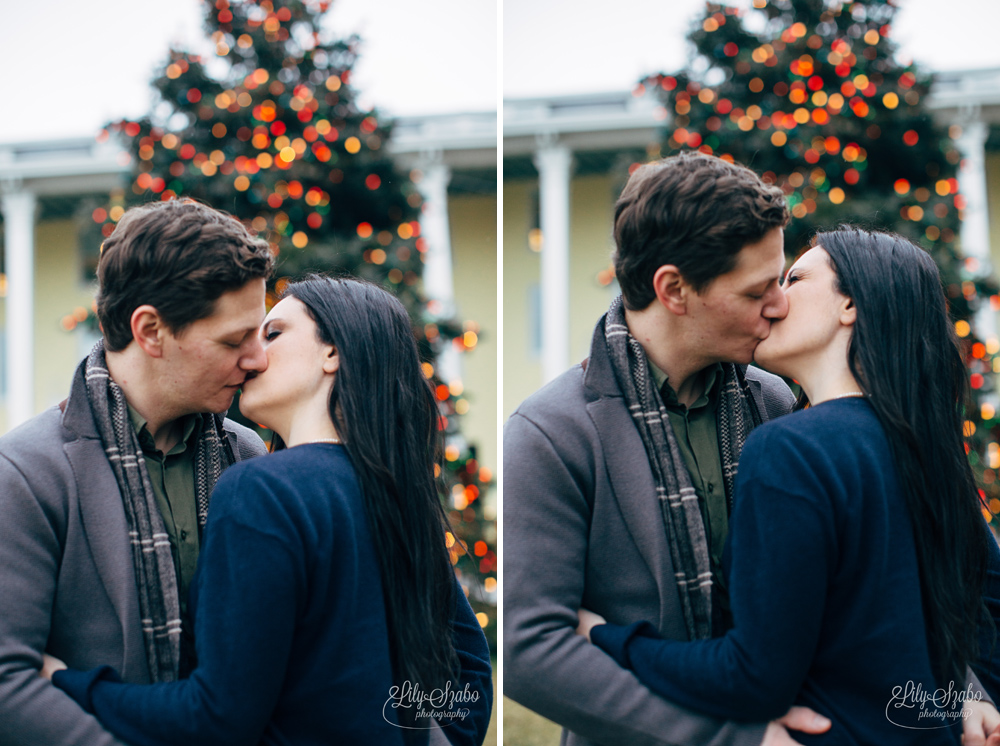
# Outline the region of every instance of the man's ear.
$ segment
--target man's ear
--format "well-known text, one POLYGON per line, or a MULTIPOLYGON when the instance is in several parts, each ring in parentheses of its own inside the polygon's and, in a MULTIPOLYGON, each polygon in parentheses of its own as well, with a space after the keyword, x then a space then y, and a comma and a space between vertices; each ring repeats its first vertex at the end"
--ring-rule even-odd
POLYGON ((658 302, 676 315, 686 315, 688 295, 691 289, 676 266, 668 264, 660 266, 653 275, 653 288, 658 302))
POLYGON ((339 355, 336 347, 332 345, 327 348, 328 350, 323 363, 323 369, 325 373, 333 373, 339 370, 339 355))
POLYGON ((130 324, 133 337, 140 348, 148 355, 155 358, 162 357, 164 353, 163 346, 165 336, 169 331, 158 311, 155 307, 147 304, 138 307, 134 310, 130 320, 130 324))
POLYGON ((840 321, 842 325, 851 326, 856 322, 856 307, 854 304, 852 299, 847 298, 841 306, 840 321))

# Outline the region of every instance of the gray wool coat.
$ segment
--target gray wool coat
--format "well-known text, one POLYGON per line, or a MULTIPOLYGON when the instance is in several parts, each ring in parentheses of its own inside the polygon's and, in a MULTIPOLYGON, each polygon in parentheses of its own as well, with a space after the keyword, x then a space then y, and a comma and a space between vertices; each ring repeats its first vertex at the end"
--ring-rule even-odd
MULTIPOLYGON (((44 650, 77 669, 89 669, 104 663, 115 667, 127 683, 149 683, 141 626, 132 554, 121 496, 90 411, 81 367, 77 370, 64 411, 54 406, 0 439, 0 746, 102 746, 119 743, 64 693, 37 675, 44 650)), ((238 461, 267 452, 256 433, 227 419, 224 426, 238 461)))
MULTIPOLYGON (((655 496, 654 480, 643 446, 614 375, 602 336, 596 333, 587 367, 575 366, 527 399, 510 418, 504 427, 504 562, 504 694, 565 727, 561 743, 576 746, 599 744, 629 746, 758 746, 767 724, 739 724, 702 717, 659 698, 601 650, 574 633, 580 606, 595 611, 614 623, 628 624, 645 619, 654 622, 663 636, 684 641, 687 637, 664 525, 655 496)), ((779 377, 748 367, 746 376, 756 405, 764 421, 790 412, 794 395, 779 377)))

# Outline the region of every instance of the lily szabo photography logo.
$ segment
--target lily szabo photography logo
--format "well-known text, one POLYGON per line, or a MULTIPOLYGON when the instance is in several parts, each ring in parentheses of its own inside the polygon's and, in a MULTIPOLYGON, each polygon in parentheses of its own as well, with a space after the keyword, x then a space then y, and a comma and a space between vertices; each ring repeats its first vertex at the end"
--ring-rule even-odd
POLYGON ((444 688, 425 691, 420 685, 405 681, 402 685, 390 687, 390 695, 383 707, 383 716, 386 721, 403 728, 388 717, 390 709, 395 710, 403 709, 412 711, 413 722, 417 723, 416 728, 433 728, 435 719, 440 727, 444 727, 465 719, 470 713, 469 705, 478 702, 481 695, 478 691, 470 690, 467 683, 463 689, 453 690, 450 681, 444 688))
POLYGON ((933 729, 950 727, 961 720, 963 716, 963 707, 966 702, 973 702, 982 700, 982 692, 973 692, 971 685, 963 690, 956 690, 952 681, 947 689, 939 688, 933 691, 925 690, 922 684, 909 681, 903 686, 893 687, 892 696, 886 708, 886 716, 889 721, 900 727, 911 729, 933 729))

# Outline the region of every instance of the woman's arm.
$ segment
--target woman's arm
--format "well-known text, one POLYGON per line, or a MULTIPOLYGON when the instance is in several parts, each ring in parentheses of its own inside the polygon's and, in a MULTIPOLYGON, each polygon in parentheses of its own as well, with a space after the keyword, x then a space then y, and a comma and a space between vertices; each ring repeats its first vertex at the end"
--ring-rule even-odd
POLYGON ((822 622, 829 573, 835 564, 833 519, 816 494, 821 490, 799 488, 779 489, 766 483, 751 465, 778 454, 762 452, 762 438, 749 440, 742 456, 737 505, 731 524, 730 545, 731 558, 730 589, 735 627, 721 638, 688 643, 661 639, 651 624, 640 623, 629 626, 603 625, 592 628, 590 639, 661 697, 711 716, 744 721, 762 721, 780 717, 789 709, 800 689, 813 658, 822 622))
MULTIPOLYGON (((244 523, 237 510, 224 510, 217 520, 211 520, 200 560, 196 630, 198 665, 188 680, 143 686, 114 683, 111 669, 88 672, 58 671, 52 681, 75 698, 87 711, 95 714, 108 730, 134 746, 154 746, 257 743, 271 715, 281 689, 295 627, 296 609, 305 585, 303 564, 282 536, 279 522, 265 532, 244 523)), ((238 480, 226 480, 224 474, 213 499, 213 508, 223 508, 241 490, 254 489, 238 480)))
POLYGON ((456 600, 453 618, 452 639, 461 667, 457 696, 451 711, 461 713, 457 717, 438 721, 451 746, 480 746, 485 738, 492 712, 493 691, 492 684, 492 670, 489 648, 482 628, 460 586, 456 583, 456 600))

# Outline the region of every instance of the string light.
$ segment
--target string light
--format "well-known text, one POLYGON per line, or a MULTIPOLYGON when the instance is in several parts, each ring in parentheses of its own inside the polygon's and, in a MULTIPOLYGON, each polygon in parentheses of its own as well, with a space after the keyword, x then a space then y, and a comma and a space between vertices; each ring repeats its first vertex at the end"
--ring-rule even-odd
MULTIPOLYGON (((988 296, 991 309, 1000 313, 1000 295, 978 280, 985 269, 956 255, 958 221, 968 207, 955 173, 962 157, 953 142, 963 135, 958 124, 943 132, 921 110, 928 83, 915 67, 899 65, 888 42, 894 8, 878 5, 878 19, 859 13, 870 5, 819 4, 815 11, 800 4, 754 0, 750 13, 766 12, 767 23, 752 27, 769 29, 744 49, 735 40, 746 38, 742 16, 711 3, 690 37, 701 59, 696 68, 648 77, 643 88, 660 97, 664 110, 672 115, 662 154, 691 149, 750 164, 785 192, 793 219, 785 234, 794 241, 804 240, 817 225, 833 225, 857 209, 897 220, 895 228, 934 253, 946 282, 956 332, 970 367, 969 384, 975 393, 994 390, 993 372, 1000 372, 1000 340, 980 342, 966 317, 988 296), (723 82, 716 85, 695 84, 714 75, 723 82)), ((980 471, 988 459, 991 469, 1000 469, 1000 423, 993 405, 977 408, 968 430, 976 446, 969 451, 970 464, 980 471), (991 424, 977 429, 977 418, 991 424)), ((989 482, 993 510, 1000 513, 1000 479, 991 471, 989 482)), ((598 285, 612 280, 604 269, 597 276, 598 285)))

